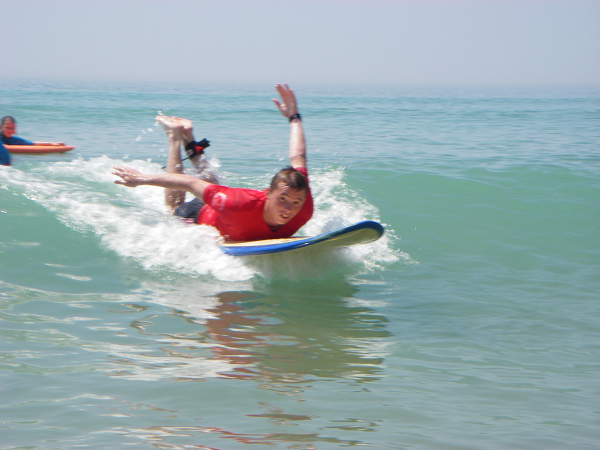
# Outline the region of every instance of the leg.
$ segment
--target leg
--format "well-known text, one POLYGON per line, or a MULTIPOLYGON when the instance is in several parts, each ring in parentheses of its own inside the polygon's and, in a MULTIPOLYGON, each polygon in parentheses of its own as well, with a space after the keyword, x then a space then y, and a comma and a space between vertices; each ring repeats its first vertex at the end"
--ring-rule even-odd
MULTIPOLYGON (((197 172, 197 177, 205 181, 215 184, 219 184, 217 176, 214 172, 214 168, 211 167, 207 160, 205 155, 198 155, 189 159, 197 172)), ((181 137, 184 146, 194 140, 193 131, 193 125, 190 120, 181 118, 172 118, 175 120, 182 126, 181 137)))
MULTIPOLYGON (((156 116, 156 120, 162 125, 168 138, 169 151, 167 161, 167 173, 183 173, 183 168, 181 158, 181 132, 182 126, 177 122, 166 116, 156 116)), ((165 204, 172 210, 181 204, 185 201, 185 191, 182 191, 170 189, 165 189, 165 204)))
POLYGON ((187 119, 181 118, 172 118, 178 121, 178 122, 182 127, 182 140, 184 146, 190 142, 194 141, 193 130, 193 125, 191 121, 187 119))

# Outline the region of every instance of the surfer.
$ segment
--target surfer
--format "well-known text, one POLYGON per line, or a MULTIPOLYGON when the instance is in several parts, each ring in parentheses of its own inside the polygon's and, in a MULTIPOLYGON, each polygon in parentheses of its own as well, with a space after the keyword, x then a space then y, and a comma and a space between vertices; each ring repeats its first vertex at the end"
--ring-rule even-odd
POLYGON ((15 136, 16 130, 16 120, 11 116, 4 116, 0 123, 0 140, 3 144, 8 145, 32 145, 55 146, 64 146, 64 143, 60 142, 55 142, 31 141, 15 136))
POLYGON ((281 170, 274 176, 268 189, 262 190, 231 188, 219 185, 213 174, 197 177, 183 173, 181 154, 182 144, 196 168, 202 168, 204 150, 208 145, 208 141, 194 142, 192 121, 175 117, 158 116, 156 120, 163 126, 168 137, 169 151, 167 162, 167 174, 143 174, 133 168, 115 167, 113 174, 119 177, 114 183, 132 187, 143 185, 151 185, 165 188, 165 202, 175 215, 194 220, 195 223, 214 226, 226 240, 243 241, 282 238, 291 236, 311 218, 313 211, 313 203, 306 166, 306 147, 301 118, 294 93, 286 84, 275 86, 282 100, 272 99, 281 114, 289 120, 290 126, 289 156, 290 166, 281 170), (193 194, 197 198, 184 204, 185 192, 193 194))

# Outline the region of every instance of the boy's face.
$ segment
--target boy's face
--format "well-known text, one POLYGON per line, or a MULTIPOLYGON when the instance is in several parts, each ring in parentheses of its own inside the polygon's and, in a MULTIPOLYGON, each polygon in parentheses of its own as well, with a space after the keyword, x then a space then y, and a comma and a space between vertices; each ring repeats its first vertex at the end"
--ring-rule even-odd
POLYGON ((290 188, 281 181, 275 190, 271 190, 267 191, 267 199, 264 206, 263 219, 269 226, 280 226, 285 224, 291 220, 301 209, 304 203, 306 195, 306 190, 299 191, 290 188))

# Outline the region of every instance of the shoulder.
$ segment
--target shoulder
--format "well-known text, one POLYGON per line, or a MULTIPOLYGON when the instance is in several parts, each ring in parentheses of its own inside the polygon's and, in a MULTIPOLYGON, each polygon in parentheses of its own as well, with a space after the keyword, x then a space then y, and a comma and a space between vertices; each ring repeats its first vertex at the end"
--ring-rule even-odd
POLYGON ((294 169, 306 177, 307 182, 308 186, 308 190, 307 192, 311 202, 312 202, 312 194, 309 181, 308 172, 306 167, 294 167, 294 169))
POLYGON ((306 167, 294 167, 294 171, 295 170, 303 175, 306 179, 308 186, 308 190, 310 193, 310 185, 309 180, 308 171, 306 167))
POLYGON ((10 156, 8 152, 1 142, 0 144, 0 165, 10 165, 10 156))
POLYGON ((266 196, 265 191, 261 191, 252 189, 235 188, 213 184, 205 188, 203 198, 204 202, 216 210, 221 211, 225 209, 239 209, 252 208, 256 207, 257 203, 264 202, 266 196))
POLYGON ((260 190, 241 188, 230 187, 221 185, 211 184, 205 188, 205 193, 208 192, 211 196, 218 192, 226 193, 234 195, 234 194, 238 195, 254 197, 264 197, 265 192, 264 190, 260 190))
POLYGON ((294 169, 295 170, 301 173, 306 177, 308 178, 308 172, 306 167, 293 167, 294 169))

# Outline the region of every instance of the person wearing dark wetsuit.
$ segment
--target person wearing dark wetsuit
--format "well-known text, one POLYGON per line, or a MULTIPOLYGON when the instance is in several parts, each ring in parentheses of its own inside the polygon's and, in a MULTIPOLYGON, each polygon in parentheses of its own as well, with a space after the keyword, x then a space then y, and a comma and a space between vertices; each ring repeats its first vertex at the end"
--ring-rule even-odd
POLYGON ((0 123, 0 142, 5 145, 30 145, 53 146, 62 146, 65 144, 61 142, 51 142, 35 141, 31 141, 15 136, 16 128, 16 120, 11 116, 4 116, 0 123))
POLYGON ((8 152, 2 143, 0 141, 0 165, 5 165, 7 166, 11 164, 10 154, 8 152))

